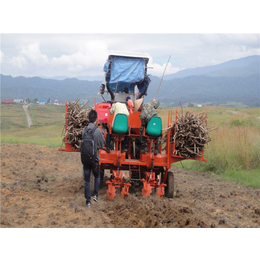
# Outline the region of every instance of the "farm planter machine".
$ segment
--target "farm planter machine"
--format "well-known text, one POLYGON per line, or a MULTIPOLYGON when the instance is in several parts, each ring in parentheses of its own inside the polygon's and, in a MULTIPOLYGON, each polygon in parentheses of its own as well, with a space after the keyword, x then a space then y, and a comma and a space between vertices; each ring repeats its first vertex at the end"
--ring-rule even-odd
MULTIPOLYGON (((132 96, 132 100, 138 99, 147 94, 148 87, 150 80, 147 74, 147 65, 149 58, 148 54, 133 53, 111 52, 104 67, 105 75, 99 94, 103 97, 104 102, 97 103, 95 97, 93 109, 97 111, 98 117, 97 124, 104 133, 105 140, 108 132, 111 134, 111 143, 114 149, 108 153, 105 149, 100 149, 99 152, 100 161, 99 162, 101 181, 103 180, 105 170, 109 170, 110 174, 110 179, 105 182, 108 185, 107 194, 108 199, 113 200, 116 194, 116 190, 120 190, 122 199, 128 194, 130 186, 135 182, 142 182, 142 194, 147 198, 153 190, 157 191, 157 195, 161 198, 165 196, 169 198, 173 198, 174 192, 174 177, 173 173, 170 169, 172 163, 178 162, 186 159, 185 157, 175 155, 175 141, 171 141, 172 130, 172 126, 175 121, 175 126, 174 133, 176 132, 177 112, 173 115, 173 111, 168 111, 168 123, 166 129, 162 130, 162 122, 160 117, 152 117, 142 135, 147 139, 148 152, 144 153, 140 153, 139 132, 141 125, 140 116, 140 112, 133 113, 129 113, 128 119, 125 115, 117 114, 112 125, 114 115, 110 115, 110 108, 114 102, 119 102, 126 103, 126 96, 132 96), (163 135, 166 139, 165 148, 163 154, 161 144, 159 147, 159 153, 155 155, 153 147, 155 143, 163 135), (127 152, 121 152, 121 143, 125 136, 129 136, 128 147, 127 152), (111 100, 107 100, 102 96, 106 93, 111 95, 111 100), (124 92, 127 87, 128 93, 124 92), (135 93, 137 87, 138 94, 135 93)), ((65 136, 65 148, 59 148, 60 151, 72 152, 76 151, 65 136)), ((203 157, 203 151, 202 155, 192 159, 206 161, 203 157)), ((65 109, 66 119, 68 111, 66 103, 65 109)), ((65 131, 67 130, 65 122, 65 131)))

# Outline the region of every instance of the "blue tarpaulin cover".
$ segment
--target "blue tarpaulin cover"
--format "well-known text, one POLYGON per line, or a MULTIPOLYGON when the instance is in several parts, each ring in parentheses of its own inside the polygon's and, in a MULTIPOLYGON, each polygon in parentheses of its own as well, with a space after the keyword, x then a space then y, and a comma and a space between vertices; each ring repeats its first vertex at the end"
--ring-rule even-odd
MULTIPOLYGON (((111 72, 109 84, 117 83, 119 78, 119 82, 132 83, 137 83, 141 81, 144 77, 145 65, 145 60, 143 59, 129 58, 114 56, 110 56, 110 60, 112 61, 111 72)), ((108 60, 104 66, 104 71, 106 72, 108 71, 108 67, 110 62, 108 60)))
POLYGON ((129 93, 134 93, 134 87, 137 86, 140 94, 146 88, 144 95, 147 95, 147 89, 151 80, 147 75, 145 71, 145 60, 142 58, 129 58, 131 57, 126 58, 121 56, 114 56, 109 56, 109 61, 106 62, 103 69, 107 74, 110 63, 111 65, 110 78, 109 82, 109 87, 111 91, 116 93, 123 92, 124 88, 127 86, 129 93), (146 76, 146 81, 143 80, 146 76))

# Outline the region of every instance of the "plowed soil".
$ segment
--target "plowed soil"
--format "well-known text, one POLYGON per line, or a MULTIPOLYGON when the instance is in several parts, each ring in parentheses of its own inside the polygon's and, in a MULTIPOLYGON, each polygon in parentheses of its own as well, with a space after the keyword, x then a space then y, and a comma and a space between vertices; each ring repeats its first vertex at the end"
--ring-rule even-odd
POLYGON ((167 228, 229 228, 255 228, 260 227, 260 189, 240 186, 226 181, 219 180, 211 173, 201 173, 194 171, 189 171, 173 168, 175 179, 175 190, 173 199, 164 198, 160 199, 155 192, 146 199, 141 193, 141 186, 133 185, 130 189, 130 193, 124 200, 118 193, 113 201, 108 200, 106 196, 107 185, 103 184, 100 189, 98 202, 93 202, 90 208, 86 207, 84 195, 84 183, 79 153, 72 153, 60 152, 56 149, 30 144, 7 144, 3 143, 1 147, 1 228, 57 228, 61 227, 94 228, 129 228, 133 227, 148 228, 160 227, 167 228))

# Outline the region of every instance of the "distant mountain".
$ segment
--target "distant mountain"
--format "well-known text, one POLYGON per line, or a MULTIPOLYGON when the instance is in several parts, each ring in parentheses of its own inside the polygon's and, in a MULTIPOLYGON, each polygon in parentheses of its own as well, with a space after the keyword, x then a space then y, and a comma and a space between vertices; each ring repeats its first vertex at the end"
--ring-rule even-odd
MULTIPOLYGON (((217 105, 227 104, 231 102, 240 102, 249 107, 253 107, 260 106, 260 74, 255 74, 247 77, 220 77, 198 76, 193 76, 165 81, 162 82, 157 98, 163 106, 177 106, 181 102, 182 104, 187 103, 193 103, 217 105)), ((155 96, 159 85, 160 80, 154 80, 149 87, 149 95, 148 100, 155 96)))
MULTIPOLYGON (((249 107, 260 106, 260 87, 259 56, 251 56, 243 59, 234 60, 217 65, 183 71, 177 73, 172 75, 180 74, 183 76, 170 79, 165 76, 157 96, 157 100, 161 101, 161 106, 176 106, 181 102, 182 104, 189 103, 196 103, 216 105, 223 105, 232 102, 239 102, 249 107), (193 73, 199 75, 189 75, 193 73)), ((97 96, 102 80, 98 81, 80 80, 76 78, 67 78, 62 80, 52 79, 45 79, 38 77, 34 77, 30 78, 6 76, 0 74, 1 78, 1 99, 6 99, 13 98, 17 99, 36 98, 57 99, 61 101, 73 101, 79 98, 82 100, 89 100, 92 106, 94 102, 94 97, 97 97, 97 102, 103 101, 101 96, 97 96)), ((148 91, 148 95, 145 99, 145 103, 156 95, 161 79, 161 78, 150 75, 151 81, 148 91)))
MULTIPOLYGON (((80 80, 95 81, 101 81, 103 80, 103 76, 99 75, 95 76, 79 76, 73 77, 78 79, 80 80)), ((42 78, 47 79, 51 79, 62 80, 67 79, 70 77, 64 76, 56 76, 54 77, 39 77, 42 78)))
POLYGON ((180 71, 174 74, 164 76, 164 80, 169 80, 177 78, 182 78, 190 76, 197 76, 202 75, 214 77, 246 77, 260 72, 260 58, 259 54, 254 56, 250 56, 243 58, 232 60, 216 65, 186 69, 180 71))
POLYGON ((80 80, 96 81, 102 81, 103 80, 103 76, 98 75, 96 76, 79 76, 75 77, 78 78, 80 80))
MULTIPOLYGON (((19 98, 24 99, 28 98, 32 99, 37 98, 39 99, 42 98, 54 100, 57 99, 63 102, 67 100, 72 102, 78 98, 83 99, 89 99, 93 104, 94 98, 98 93, 101 82, 93 81, 95 82, 79 80, 75 78, 68 78, 63 80, 49 79, 45 79, 38 77, 29 78, 21 77, 3 76, 5 75, 0 74, 1 78, 1 99, 15 98, 19 98)), ((97 99, 101 101, 101 96, 97 99)))

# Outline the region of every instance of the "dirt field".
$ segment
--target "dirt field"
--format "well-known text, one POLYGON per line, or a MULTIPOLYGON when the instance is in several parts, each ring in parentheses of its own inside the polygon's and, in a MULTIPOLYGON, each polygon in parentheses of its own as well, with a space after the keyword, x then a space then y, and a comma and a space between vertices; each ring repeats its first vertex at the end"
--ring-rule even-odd
POLYGON ((175 197, 171 199, 166 198, 160 199, 155 193, 147 198, 141 195, 141 187, 134 186, 130 188, 130 195, 123 200, 118 193, 113 201, 108 200, 106 196, 107 184, 101 186, 98 204, 92 200, 92 208, 86 208, 84 194, 84 183, 79 153, 70 153, 60 152, 56 149, 29 144, 8 144, 2 143, 1 150, 1 228, 17 228, 76 227, 81 228, 85 227, 96 228, 116 227, 121 228, 139 227, 144 228, 160 227, 171 228, 177 227, 194 228, 226 228, 230 227, 247 228, 255 228, 260 227, 260 189, 238 186, 229 182, 217 180, 212 173, 187 172, 179 169, 173 169, 175 176, 175 197))

